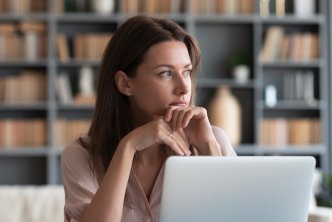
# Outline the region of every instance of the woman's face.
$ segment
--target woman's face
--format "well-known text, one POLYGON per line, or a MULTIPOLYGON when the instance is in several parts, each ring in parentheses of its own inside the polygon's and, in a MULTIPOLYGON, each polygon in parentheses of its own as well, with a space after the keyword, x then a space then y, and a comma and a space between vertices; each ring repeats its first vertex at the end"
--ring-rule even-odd
POLYGON ((192 66, 188 51, 185 44, 180 41, 166 41, 152 46, 145 54, 142 64, 137 69, 135 77, 130 78, 129 82, 132 94, 131 99, 131 105, 135 116, 135 120, 139 122, 143 122, 151 120, 155 116, 163 116, 166 110, 171 106, 186 106, 189 104, 191 96, 191 76, 192 66))

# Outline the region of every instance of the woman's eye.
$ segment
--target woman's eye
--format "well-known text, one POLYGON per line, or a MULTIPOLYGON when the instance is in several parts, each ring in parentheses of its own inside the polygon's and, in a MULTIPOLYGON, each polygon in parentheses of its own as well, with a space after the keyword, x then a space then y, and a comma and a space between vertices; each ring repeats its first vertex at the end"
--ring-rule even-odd
POLYGON ((184 70, 183 76, 187 77, 191 76, 192 70, 186 70, 185 72, 184 70))
POLYGON ((159 73, 160 77, 168 77, 172 76, 172 72, 170 71, 163 71, 159 73))

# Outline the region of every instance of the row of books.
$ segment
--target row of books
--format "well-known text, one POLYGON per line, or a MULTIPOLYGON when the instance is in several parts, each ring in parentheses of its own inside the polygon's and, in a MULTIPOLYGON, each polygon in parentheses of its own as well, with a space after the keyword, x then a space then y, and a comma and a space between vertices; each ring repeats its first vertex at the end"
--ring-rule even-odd
POLYGON ((7 60, 24 59, 30 61, 35 61, 42 58, 46 58, 47 52, 47 36, 46 32, 47 30, 46 25, 42 23, 28 22, 22 22, 18 24, 4 23, 0 24, 0 60, 7 60))
POLYGON ((274 119, 265 119, 260 122, 260 132, 261 130, 260 139, 260 144, 265 145, 275 146, 298 145, 303 145, 318 144, 321 142, 320 133, 320 120, 312 118, 301 118, 291 119, 278 118, 274 119))
POLYGON ((124 0, 123 3, 123 8, 122 13, 135 14, 140 12, 149 13, 180 13, 184 12, 184 0, 124 0))
MULTIPOLYGON (((319 119, 308 119, 302 118, 289 120, 280 118, 278 119, 266 119, 260 122, 261 131, 260 144, 264 145, 273 146, 300 145, 320 144, 320 123, 319 119)), ((9 119, 0 120, 0 147, 16 147, 39 146, 45 146, 47 139, 47 132, 46 121, 42 119, 17 119, 15 120, 9 119)), ((62 146, 69 143, 80 136, 85 134, 89 131, 90 124, 90 120, 73 120, 59 119, 56 123, 56 146, 62 146)))
MULTIPOLYGON (((122 0, 121 3, 123 6, 123 13, 136 13, 140 12, 155 13, 157 12, 166 13, 178 11, 184 12, 184 0, 122 0)), ((93 12, 93 6, 93 1, 85 0, 56 0, 56 11, 59 15, 65 12, 93 12)), ((111 1, 116 1, 114 0, 108 0, 111 1)))
MULTIPOLYGON (((191 6, 191 11, 195 14, 214 14, 218 13, 231 14, 248 14, 253 12, 254 2, 253 0, 191 0, 190 4, 191 6)), ((172 13, 170 14, 184 13, 185 9, 185 0, 121 0, 122 6, 121 12, 129 14, 144 13, 167 13, 165 14, 172 13)), ((58 0, 56 5, 58 13, 69 12, 87 12, 91 11, 91 2, 84 0, 58 0)))
MULTIPOLYGON (((274 3, 275 15, 279 17, 281 17, 285 16, 286 12, 286 4, 285 6, 286 1, 284 0, 274 0, 273 3, 274 3)), ((270 14, 271 8, 273 8, 271 3, 273 2, 269 0, 260 0, 259 6, 260 8, 260 15, 263 17, 268 17, 270 14)))
POLYGON ((78 137, 82 135, 87 134, 88 131, 90 126, 90 121, 88 120, 76 120, 59 119, 56 123, 56 145, 60 147, 62 147, 67 144, 78 138, 78 137))
POLYGON ((287 73, 283 75, 283 97, 282 99, 286 101, 295 101, 293 100, 301 101, 305 101, 308 105, 312 104, 317 100, 315 97, 315 90, 314 75, 313 71, 309 70, 305 71, 298 71, 294 73, 287 73))
POLYGON ((47 132, 46 121, 43 119, 5 119, 0 121, 0 148, 23 147, 27 147, 31 146, 35 147, 44 146, 46 145, 47 137, 47 132))
POLYGON ((192 3, 192 13, 195 14, 223 14, 230 15, 245 14, 249 14, 253 13, 253 10, 254 4, 253 0, 192 0, 191 5, 192 3))
POLYGON ((260 61, 265 62, 272 62, 277 61, 290 60, 298 62, 306 62, 318 59, 319 57, 319 36, 317 33, 303 32, 304 33, 299 32, 287 33, 282 27, 278 26, 272 26, 267 29, 264 42, 260 54, 260 61))
POLYGON ((56 86, 58 101, 63 104, 67 104, 72 105, 72 104, 79 105, 94 105, 95 101, 95 72, 91 67, 85 66, 80 68, 78 75, 78 78, 70 78, 68 73, 64 72, 58 74, 56 81, 56 86), (73 89, 73 85, 78 85, 78 89, 75 93, 73 89))
MULTIPOLYGON (((253 12, 253 0, 191 0, 191 12, 194 14, 249 14, 253 12)), ((137 13, 141 12, 150 13, 172 13, 170 14, 183 13, 185 10, 184 0, 135 0, 137 1, 130 0, 125 0, 123 3, 123 13, 137 13)))
POLYGON ((113 34, 107 33, 88 33, 86 34, 77 34, 72 38, 73 44, 73 49, 71 50, 69 46, 69 40, 65 34, 58 34, 56 38, 57 54, 60 61, 67 62, 70 58, 74 58, 78 60, 85 59, 99 61, 102 56, 104 50, 107 44, 110 40, 113 34))
POLYGON ((11 75, 5 76, 0 78, 0 101, 4 103, 14 104, 19 103, 30 103, 37 102, 46 101, 47 97, 47 78, 45 73, 34 71, 24 71, 16 75, 11 75))
POLYGON ((48 1, 46 0, 0 0, 0 12, 9 13, 21 14, 25 14, 33 12, 46 12, 48 7, 48 1))
MULTIPOLYGON (((40 119, 4 119, 0 120, 0 149, 5 149, 19 147, 21 148, 26 147, 41 147, 46 145, 47 141, 47 127, 45 119, 40 119)), ((71 120, 59 119, 56 123, 56 145, 61 147, 69 143, 79 137, 79 136, 87 133, 89 129, 90 125, 90 120, 71 120)))
MULTIPOLYGON (((43 102, 47 100, 47 77, 44 72, 32 71, 23 71, 15 75, 4 75, 0 77, 0 102, 7 104, 29 104, 39 102, 43 102)), ((95 72, 91 67, 85 66, 80 68, 77 77, 70 79, 69 74, 64 72, 59 74, 57 77, 55 85, 59 102, 64 104, 87 105, 93 105, 95 101, 95 72), (75 87, 76 91, 73 90, 75 87)))

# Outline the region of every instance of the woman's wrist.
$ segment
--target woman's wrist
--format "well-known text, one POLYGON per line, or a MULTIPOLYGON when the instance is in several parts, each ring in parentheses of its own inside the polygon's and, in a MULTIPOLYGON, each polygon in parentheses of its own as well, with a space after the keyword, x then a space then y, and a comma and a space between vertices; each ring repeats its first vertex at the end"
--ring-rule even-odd
POLYGON ((132 139, 131 141, 126 135, 120 142, 118 148, 119 148, 124 152, 133 157, 135 155, 136 151, 135 147, 132 143, 132 139))
POLYGON ((215 140, 208 140, 208 142, 203 144, 198 147, 197 147, 200 152, 201 155, 220 156, 222 156, 221 151, 219 143, 215 140))

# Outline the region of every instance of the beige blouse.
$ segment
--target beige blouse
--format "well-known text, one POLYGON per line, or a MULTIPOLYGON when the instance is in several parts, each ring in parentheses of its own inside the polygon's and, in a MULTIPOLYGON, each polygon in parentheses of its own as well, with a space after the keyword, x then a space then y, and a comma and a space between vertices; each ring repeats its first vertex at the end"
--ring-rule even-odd
MULTIPOLYGON (((62 153, 61 162, 63 182, 65 193, 65 207, 64 205, 65 222, 75 222, 79 221, 99 187, 97 179, 91 170, 88 151, 75 141, 66 147, 62 153)), ((158 175, 149 200, 147 199, 143 189, 140 184, 132 168, 129 178, 125 196, 122 218, 122 222, 142 221, 147 222, 159 222, 159 214, 161 197, 161 193, 163 181, 164 165, 158 175)), ((223 134, 223 138, 217 141, 221 144, 221 150, 224 156, 234 156, 236 155, 225 134, 223 134)))

